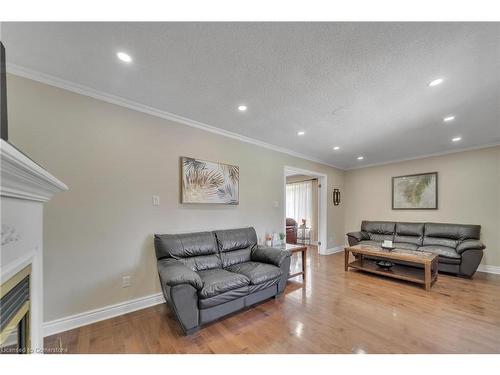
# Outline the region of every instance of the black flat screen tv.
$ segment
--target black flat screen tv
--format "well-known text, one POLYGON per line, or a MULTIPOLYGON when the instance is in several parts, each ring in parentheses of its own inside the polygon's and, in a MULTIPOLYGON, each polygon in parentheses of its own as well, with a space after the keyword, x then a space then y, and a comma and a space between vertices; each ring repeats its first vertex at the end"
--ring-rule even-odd
POLYGON ((6 78, 6 64, 5 49, 1 41, 0 44, 0 112, 0 137, 6 141, 8 141, 8 127, 7 106, 7 101, 6 78))

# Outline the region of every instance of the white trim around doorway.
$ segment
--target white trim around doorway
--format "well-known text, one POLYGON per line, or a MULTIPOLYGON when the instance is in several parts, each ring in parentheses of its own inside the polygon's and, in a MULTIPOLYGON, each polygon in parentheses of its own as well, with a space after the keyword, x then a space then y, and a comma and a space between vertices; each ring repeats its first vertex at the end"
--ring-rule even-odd
POLYGON ((299 168, 290 166, 284 166, 283 185, 283 197, 284 195, 283 203, 283 220, 282 225, 286 230, 286 176, 292 174, 302 174, 318 178, 318 182, 321 186, 318 196, 318 223, 319 221, 318 236, 319 242, 321 243, 318 247, 318 253, 324 255, 329 254, 327 244, 327 206, 328 196, 327 192, 328 188, 327 179, 327 175, 319 172, 299 168))

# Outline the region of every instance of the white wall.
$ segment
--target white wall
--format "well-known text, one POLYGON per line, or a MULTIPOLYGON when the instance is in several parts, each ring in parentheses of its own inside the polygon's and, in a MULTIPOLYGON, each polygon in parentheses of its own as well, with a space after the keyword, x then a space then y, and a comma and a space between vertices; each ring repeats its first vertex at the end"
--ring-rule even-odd
POLYGON ((343 199, 345 203, 345 232, 359 230, 362 220, 426 221, 441 222, 480 224, 482 228, 481 237, 487 247, 483 260, 483 264, 500 267, 500 146, 482 149, 373 167, 354 170, 346 172, 343 199), (391 177, 395 176, 438 171, 438 210, 391 210, 391 177))
MULTIPOLYGON (((8 75, 9 103, 9 134, 11 142, 67 184, 71 190, 60 194, 47 204, 44 215, 45 317, 47 321, 160 292, 153 246, 153 233, 169 233, 248 226, 254 226, 261 241, 267 232, 283 230, 284 165, 320 172, 328 175, 328 197, 334 187, 343 188, 343 171, 141 113, 12 75, 8 75), (236 206, 212 205, 184 205, 179 203, 179 159, 182 155, 240 165, 240 204, 236 206), (121 288, 122 275, 132 275, 132 287, 121 288), (152 195, 160 195, 160 207, 152 207, 152 195), (279 207, 274 207, 273 201, 279 201, 279 207)), ((344 243, 343 207, 334 205, 328 200, 328 248, 344 243)))

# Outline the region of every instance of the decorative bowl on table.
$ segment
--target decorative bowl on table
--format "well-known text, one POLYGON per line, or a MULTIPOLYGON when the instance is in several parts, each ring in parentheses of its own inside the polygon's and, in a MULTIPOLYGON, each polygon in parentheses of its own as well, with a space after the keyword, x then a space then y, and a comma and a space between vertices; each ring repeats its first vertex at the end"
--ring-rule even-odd
POLYGON ((391 246, 386 246, 382 245, 381 247, 386 250, 391 251, 395 249, 395 247, 391 246))
POLYGON ((383 260, 379 260, 376 262, 377 266, 378 266, 384 269, 389 269, 394 266, 394 263, 389 261, 383 260))

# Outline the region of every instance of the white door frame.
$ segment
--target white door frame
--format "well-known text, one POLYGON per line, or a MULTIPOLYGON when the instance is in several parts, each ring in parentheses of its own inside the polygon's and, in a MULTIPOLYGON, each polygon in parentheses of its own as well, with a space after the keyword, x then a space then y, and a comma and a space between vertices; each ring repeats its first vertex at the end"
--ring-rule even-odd
POLYGON ((328 197, 327 192, 328 188, 327 181, 327 175, 322 173, 290 166, 284 166, 284 179, 283 192, 284 196, 283 203, 284 201, 283 210, 283 227, 286 234, 286 177, 292 173, 295 174, 302 174, 314 177, 318 179, 318 182, 321 186, 318 196, 318 220, 319 224, 318 231, 318 240, 320 244, 317 251, 321 254, 326 254, 327 246, 327 207, 328 197))

